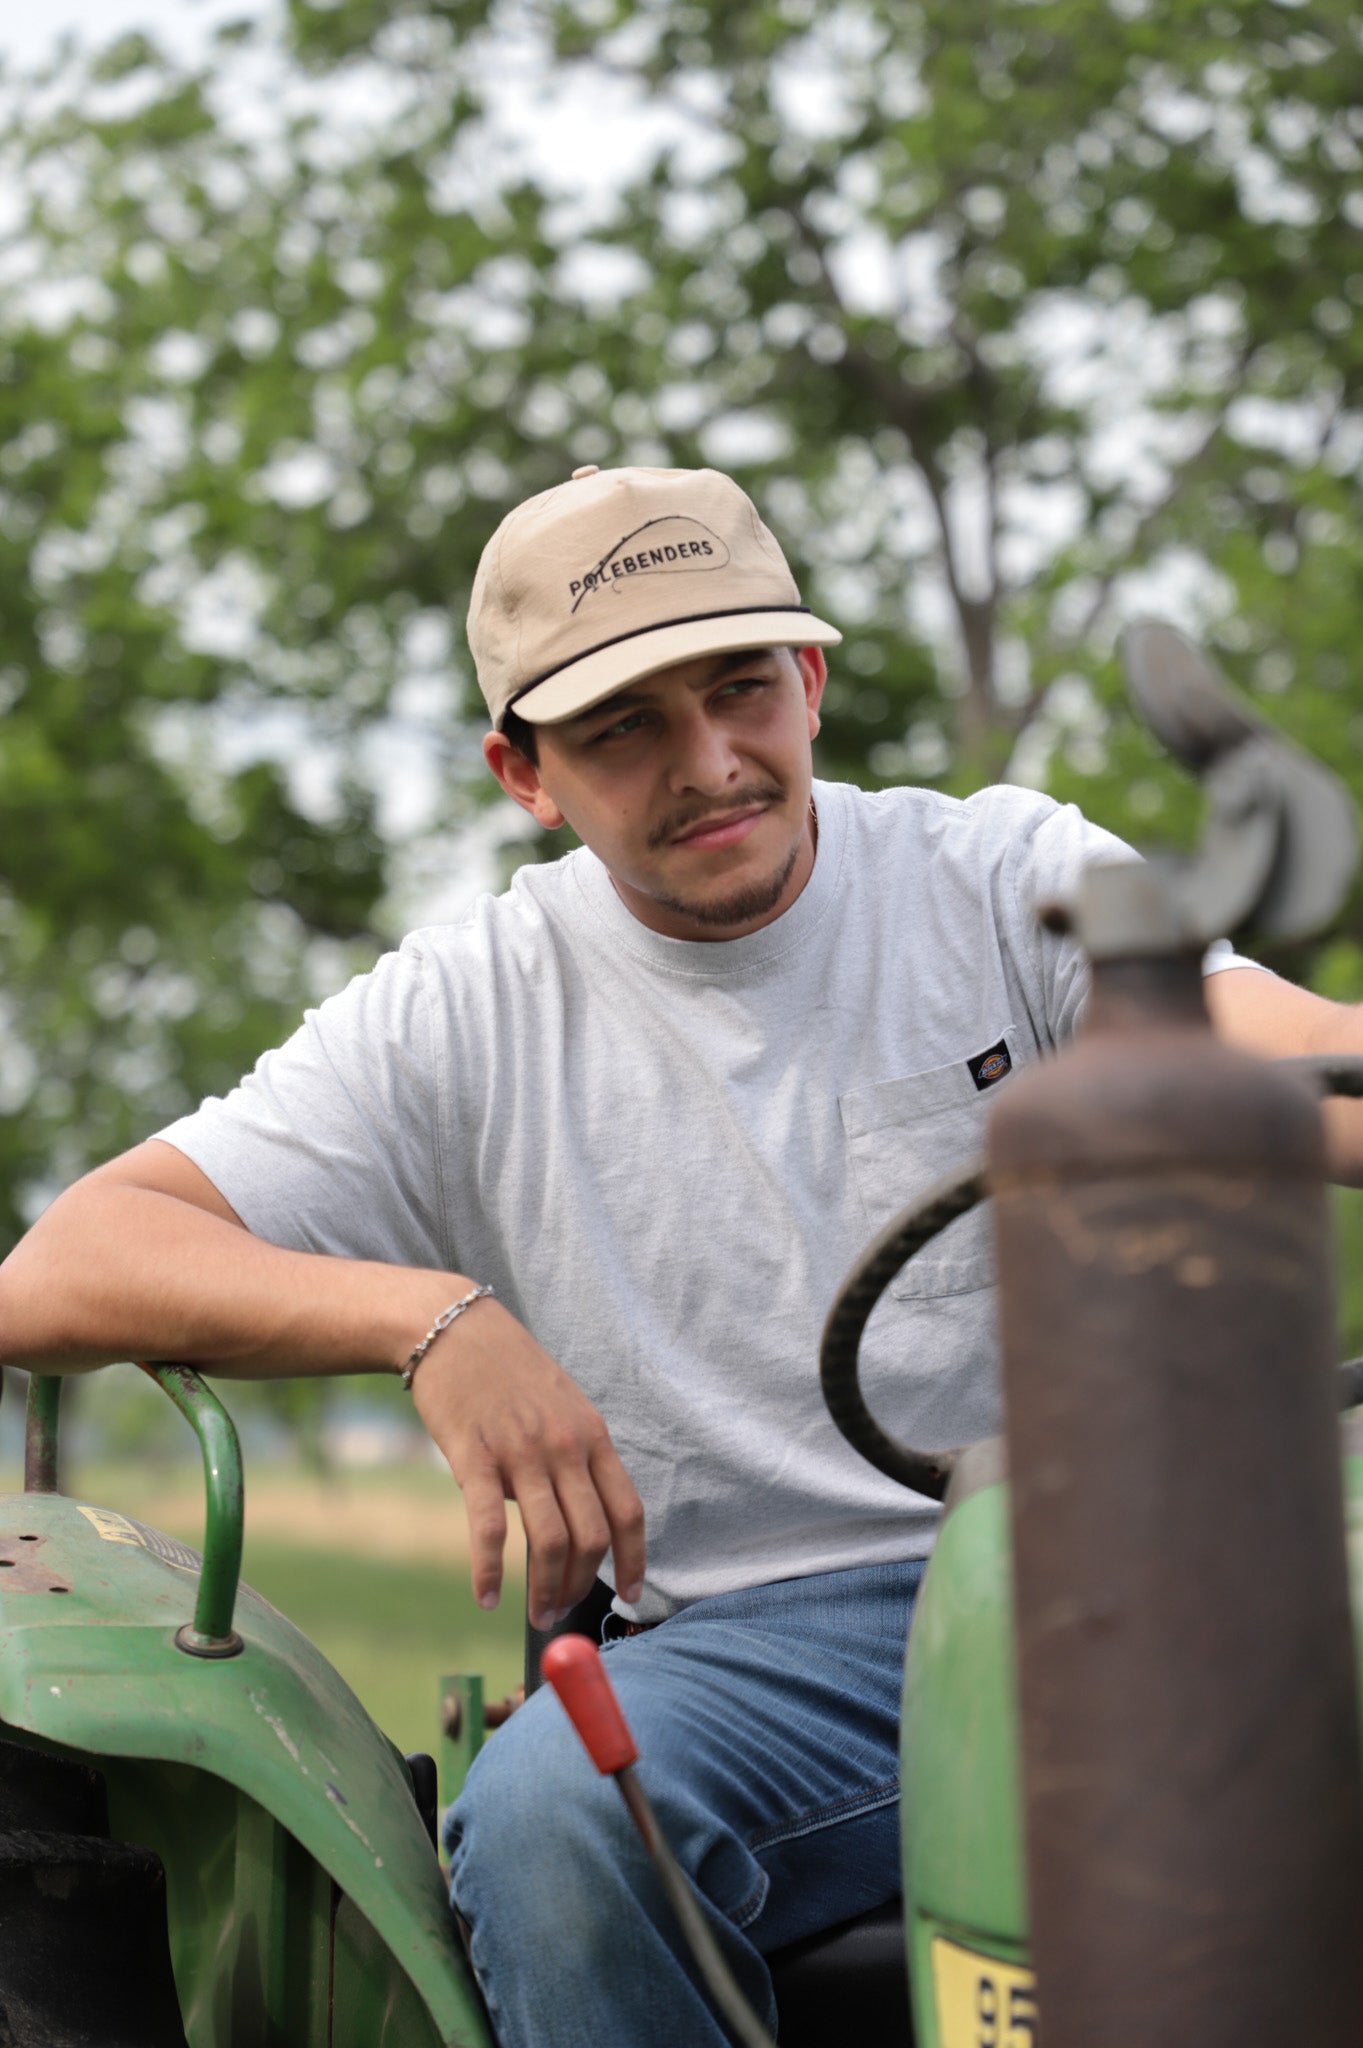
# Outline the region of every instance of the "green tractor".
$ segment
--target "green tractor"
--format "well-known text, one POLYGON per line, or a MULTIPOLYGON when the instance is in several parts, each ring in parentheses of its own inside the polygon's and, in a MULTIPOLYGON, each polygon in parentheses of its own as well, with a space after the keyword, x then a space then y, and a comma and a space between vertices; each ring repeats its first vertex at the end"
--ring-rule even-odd
MULTIPOLYGON (((1334 1369, 1319 1096, 1363 1092, 1363 1063, 1329 1062, 1286 1075, 1216 1044, 1201 1001, 1200 945, 1255 912, 1264 931, 1303 931, 1330 913, 1353 867, 1353 823, 1332 779, 1261 731, 1178 636, 1149 625, 1128 642, 1128 662, 1155 729, 1206 778, 1213 821, 1202 855, 1179 875, 1136 866, 1091 871, 1067 915, 1094 962, 1094 995, 1081 1045, 998 1091, 989 1153, 899 1218, 867 1250, 830 1312, 821 1367, 832 1419, 868 1458, 946 1510, 907 1648, 903 1733, 904 1909, 775 1959, 783 2047, 838 2037, 874 2048, 1036 2048, 1042 2011, 1047 2048, 1202 2048, 1278 2042, 1340 2048, 1363 2041, 1363 1828, 1357 1662, 1363 1638, 1363 1440, 1337 1414, 1363 1395, 1357 1368, 1334 1369), (856 1378, 859 1335, 894 1272, 987 1193, 995 1198, 1008 1441, 921 1453, 891 1441, 864 1406, 856 1378)), ((436 1765, 397 1753, 311 1642, 239 1579, 244 1495, 237 1437, 221 1404, 186 1366, 147 1366, 199 1436, 208 1500, 202 1555, 121 1511, 57 1491, 58 1380, 30 1382, 25 1491, 0 1504, 0 2048, 495 2048, 449 1906, 435 1847, 436 1765)), ((653 1826, 594 1656, 558 1643, 548 1667, 600 1768, 615 1772, 647 1839, 653 1826)), ((452 1797, 484 1734, 480 1687, 451 1681, 439 1793, 452 1797)), ((765 2038, 704 1953, 697 1959, 737 2040, 765 2038)), ((654 1844, 685 1925, 688 1901, 661 1840, 654 1844)))
MULTIPOLYGON (((235 1429, 219 1400, 187 1366, 146 1366, 199 1436, 208 1499, 203 1554, 122 1511, 64 1495, 56 1489, 60 1379, 30 1379, 24 1492, 0 1502, 0 2048, 496 2048, 450 1909, 436 1850, 437 1766, 429 1755, 401 1756, 310 1640, 241 1580, 243 1473, 235 1429)), ((852 1982, 887 2015, 873 2041, 900 2048, 909 2037, 899 1916, 885 1913, 787 1953, 777 1969, 796 2042, 827 2039, 821 2023, 852 1982)), ((480 1679, 442 1677, 440 1800, 451 1801, 486 1732, 480 1679)), ((533 1684, 545 1639, 527 1630, 533 1684)))
POLYGON ((311 1641, 238 1578, 243 1530, 242 1472, 236 1432, 217 1398, 185 1367, 150 1368, 192 1424, 203 1452, 208 1518, 203 1555, 124 1513, 55 1491, 59 1380, 30 1381, 25 1493, 0 1502, 0 1922, 8 1929, 0 1966, 0 2042, 98 2048, 267 2048, 419 2048, 492 2042, 455 1934, 434 1844, 435 1782, 430 1758, 404 1761, 311 1641))

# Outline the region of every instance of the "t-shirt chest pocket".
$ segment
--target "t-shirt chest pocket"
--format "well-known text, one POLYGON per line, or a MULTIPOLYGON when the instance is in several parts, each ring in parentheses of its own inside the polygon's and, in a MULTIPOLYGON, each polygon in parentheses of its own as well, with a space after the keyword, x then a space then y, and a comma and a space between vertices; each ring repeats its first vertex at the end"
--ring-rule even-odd
MULTIPOLYGON (((859 1087, 840 1097, 840 1108, 855 1180, 865 1209, 869 1235, 881 1230, 894 1216, 958 1167, 963 1171, 983 1153, 990 1099, 1015 1063, 1011 1029, 999 1035, 1005 1049, 1001 1063, 992 1047, 977 1085, 982 1058, 965 1056, 947 1066, 859 1087)), ((986 1201, 956 1221, 911 1260, 891 1284, 889 1294, 903 1301, 965 1293, 991 1284, 992 1248, 989 1206, 986 1201)))

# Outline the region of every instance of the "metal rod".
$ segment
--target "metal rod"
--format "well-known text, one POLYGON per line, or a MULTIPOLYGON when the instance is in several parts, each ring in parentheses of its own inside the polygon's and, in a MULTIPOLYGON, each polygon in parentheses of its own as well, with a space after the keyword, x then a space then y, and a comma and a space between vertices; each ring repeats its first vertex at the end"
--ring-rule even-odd
POLYGON ((1047 2048, 1233 2048, 1249 2041, 1357 2048, 1363 1997, 1363 1785, 1345 1541, 1323 1138, 1317 1106, 1290 1074, 1220 1043, 1201 1014, 1197 957, 1095 958, 1089 1013, 1079 1045, 1017 1077, 994 1107, 990 1128, 1013 1531, 1013 1581, 1031 1948, 1047 2048))
POLYGON ((60 1375, 30 1373, 26 1411, 24 1492, 53 1494, 59 1492, 58 1475, 58 1446, 60 1401, 63 1381, 60 1375))
POLYGON ((701 1911, 688 1880, 669 1847, 632 1765, 626 1765, 614 1774, 628 1810, 656 1866, 666 1894, 709 1991, 729 2025, 746 2048, 776 2048, 772 2040, 740 1990, 701 1911))

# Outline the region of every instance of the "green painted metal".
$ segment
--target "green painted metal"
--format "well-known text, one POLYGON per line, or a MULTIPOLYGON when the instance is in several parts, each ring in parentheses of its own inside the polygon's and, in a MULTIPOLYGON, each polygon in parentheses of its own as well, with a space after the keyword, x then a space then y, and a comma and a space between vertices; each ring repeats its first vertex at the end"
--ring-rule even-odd
MULTIPOLYGON (((1008 1964, 1027 1966, 1028 1944, 1012 1633, 1007 1485, 1001 1482, 973 1493, 946 1517, 918 1601, 907 1649, 901 1743, 905 1912, 917 2048, 942 2048, 932 1986, 931 1944, 938 1935, 1008 1964)), ((1363 1422, 1342 1461, 1359 1692, 1363 1700, 1363 1446, 1363 1422)))
POLYGON ((196 2017, 192 2048, 222 2048, 243 2039, 307 2048, 330 2038, 293 2030, 289 2001, 307 2000, 287 1959, 296 1950, 315 1976, 318 1944, 335 1940, 316 1888, 325 1879, 369 1925, 388 1964, 373 1992, 377 2014, 367 2041, 384 2040, 387 2008, 402 2015, 404 2044, 492 2048, 477 1996, 454 1934, 440 1871, 414 1806, 405 1764, 311 1642, 244 1583, 237 1592, 235 1625, 245 1645, 239 1656, 219 1661, 181 1655, 174 1640, 197 1596, 201 1558, 190 1548, 119 1513, 50 1493, 0 1499, 0 1556, 21 1558, 21 1568, 0 1573, 0 1724, 108 1764, 113 1806, 140 1810, 179 1890, 175 1954, 182 2000, 196 2017), (258 2031, 233 2032, 231 2003, 239 1977, 265 2014, 258 2031), (414 1999, 391 1979, 408 1978, 414 1999))
POLYGON ((334 2031, 327 2048, 407 2048, 428 2038, 417 2031, 426 2016, 410 1980, 388 1967, 384 1948, 372 1926, 347 1898, 338 1901, 334 1925, 335 1949, 333 1987, 334 2031))
MULTIPOLYGON (((332 1924, 338 1889, 321 1865, 259 1803, 228 1783, 186 1765, 142 1758, 95 1757, 107 1781, 114 1834, 153 1846, 165 1864, 171 1950, 186 2032, 191 2048, 233 2048, 237 2042, 290 2043, 302 2048, 329 2048, 332 1993, 332 1924)), ((428 2017, 411 2035, 416 2048, 432 2048, 441 2039, 428 2017)), ((399 1977, 389 1961, 384 1974, 399 1977)))
POLYGON ((32 1374, 29 1380, 26 1414, 24 1485, 27 1492, 54 1493, 58 1490, 58 1434, 60 1403, 63 1382, 61 1376, 32 1374))
MULTIPOLYGON (((905 1913, 909 1972, 914 2018, 914 2048, 944 2048, 933 1994, 932 1944, 939 1937, 969 1947, 973 1952, 1017 1967, 1028 1968, 1029 1960, 1025 1944, 1004 1942, 918 1912, 905 1913)), ((1034 2048, 1034 2036, 1029 2032, 1000 2030, 981 2027, 980 2032, 988 2048, 1034 2048)))
POLYGON ((442 1808, 447 1807, 458 1797, 473 1761, 481 1748, 486 1734, 483 1681, 480 1674, 452 1674, 442 1677, 439 1683, 438 1722, 441 1740, 437 1759, 439 1776, 439 1797, 442 1808))
POLYGON ((904 1878, 906 1909, 1013 1944, 1025 1940, 1026 1912, 1020 1815, 1006 1485, 998 1483, 974 1492, 946 1517, 918 1600, 907 1650, 900 1754, 905 1811, 904 1878))
POLYGON ((206 1497, 206 1523, 203 1557, 192 1627, 180 1631, 179 1646, 192 1654, 213 1655, 235 1645, 232 1621, 240 1570, 244 1529, 244 1484, 240 1446, 235 1428, 224 1406, 190 1367, 173 1364, 142 1364, 141 1369, 166 1392, 196 1432, 202 1454, 206 1497))
POLYGON ((901 1740, 905 1926, 916 2048, 942 2048, 933 1984, 932 1943, 939 1936, 1007 1962, 1025 1965, 1027 1931, 1012 1626, 1007 1485, 999 1482, 972 1493, 946 1515, 917 1603, 907 1646, 901 1740))

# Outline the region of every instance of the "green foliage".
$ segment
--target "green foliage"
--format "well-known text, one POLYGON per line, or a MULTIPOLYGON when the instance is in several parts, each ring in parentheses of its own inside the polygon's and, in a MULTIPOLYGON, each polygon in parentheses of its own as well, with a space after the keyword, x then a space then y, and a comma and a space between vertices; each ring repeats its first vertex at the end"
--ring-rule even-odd
POLYGON ((1355 775, 1358 689, 1350 631, 1358 601, 1363 54, 1356 12, 1337 0, 1314 6, 1113 0, 1096 11, 1069 0, 856 0, 825 10, 805 0, 734 9, 722 0, 567 0, 526 11, 459 3, 317 7, 293 0, 292 48, 319 79, 365 66, 393 82, 423 68, 434 125, 405 157, 415 189, 442 171, 502 253, 469 273, 482 298, 521 323, 495 378, 498 447, 524 490, 583 460, 718 461, 742 476, 790 545, 812 603, 848 627, 828 696, 822 767, 869 783, 913 777, 961 790, 1006 773, 1043 781, 1134 838, 1187 839, 1197 807, 1126 714, 1112 651, 1119 620, 1147 602, 1171 603, 1296 737, 1355 775), (593 181, 545 147, 520 151, 500 182, 468 173, 475 150, 495 167, 504 132, 590 135, 581 110, 599 107, 640 138, 619 176, 593 181))
POLYGON ((1339 1350, 1341 1358, 1355 1358, 1363 1354, 1363 1191, 1354 1189, 1336 1189, 1333 1194, 1336 1269, 1338 1277, 1338 1308, 1339 1350))
MULTIPOLYGON (((147 179, 158 158, 200 150, 213 125, 197 93, 174 82, 140 122, 113 123, 63 113, 25 138, 14 122, 3 147, 29 206, 3 251, 17 283, 0 314, 0 900, 5 1027, 0 1074, 0 1240, 11 1239, 45 1191, 233 1081, 269 1039, 288 1029, 313 981, 323 939, 337 959, 362 965, 375 953, 374 908, 384 882, 371 793, 343 786, 324 819, 303 812, 276 764, 227 765, 213 721, 240 689, 239 664, 206 650, 187 626, 184 535, 203 522, 173 464, 174 398, 153 364, 168 332, 193 315, 193 293, 140 223, 125 184, 167 195, 147 179), (160 283, 134 281, 139 265, 160 283)), ((101 84, 124 79, 148 63, 144 41, 128 37, 93 70, 101 84)))

